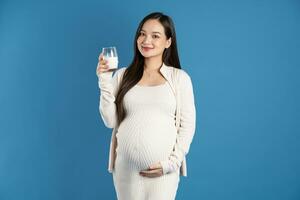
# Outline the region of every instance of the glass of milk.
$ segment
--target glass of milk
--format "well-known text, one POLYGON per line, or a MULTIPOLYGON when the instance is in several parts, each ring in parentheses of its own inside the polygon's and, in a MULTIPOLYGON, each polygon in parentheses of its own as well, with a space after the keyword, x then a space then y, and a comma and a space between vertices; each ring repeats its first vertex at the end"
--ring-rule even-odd
POLYGON ((116 47, 103 47, 102 52, 104 60, 106 60, 110 70, 116 70, 118 67, 118 57, 116 47))

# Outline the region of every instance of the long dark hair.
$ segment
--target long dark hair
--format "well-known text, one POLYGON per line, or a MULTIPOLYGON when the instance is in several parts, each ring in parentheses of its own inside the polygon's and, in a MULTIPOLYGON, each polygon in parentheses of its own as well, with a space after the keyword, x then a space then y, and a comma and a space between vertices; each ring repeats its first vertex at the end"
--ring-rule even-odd
POLYGON ((164 27, 164 31, 167 39, 171 38, 171 46, 164 50, 162 58, 164 63, 169 66, 181 69, 177 48, 175 28, 172 19, 168 16, 160 12, 155 12, 146 16, 140 23, 137 29, 134 40, 134 57, 132 63, 127 67, 125 71, 116 96, 116 102, 115 100, 116 106, 118 126, 126 116, 126 112, 124 108, 123 99, 125 95, 133 86, 139 82, 142 77, 144 69, 144 58, 139 51, 137 45, 137 40, 140 34, 143 25, 147 20, 154 19, 158 20, 162 25, 164 27))

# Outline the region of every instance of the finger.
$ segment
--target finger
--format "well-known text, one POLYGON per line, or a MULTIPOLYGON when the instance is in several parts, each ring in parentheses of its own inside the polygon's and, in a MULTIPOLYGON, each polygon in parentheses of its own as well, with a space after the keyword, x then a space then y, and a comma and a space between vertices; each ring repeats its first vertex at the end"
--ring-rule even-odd
POLYGON ((158 171, 154 172, 156 173, 141 173, 139 174, 145 177, 151 177, 149 178, 153 177, 157 177, 162 176, 162 172, 158 171))
POLYGON ((97 71, 97 73, 101 72, 105 72, 111 70, 108 68, 99 68, 97 71))
POLYGON ((150 178, 158 177, 160 175, 154 174, 148 174, 146 175, 142 175, 142 176, 150 178))
POLYGON ((150 170, 146 170, 146 173, 155 173, 160 171, 160 169, 154 169, 150 170))
POLYGON ((107 61, 108 60, 103 57, 100 57, 102 58, 98 61, 101 63, 106 63, 107 61))
POLYGON ((103 53, 100 53, 99 57, 98 58, 99 62, 101 60, 103 60, 103 53))
POLYGON ((107 65, 103 65, 99 63, 98 64, 97 69, 100 69, 98 68, 103 69, 108 69, 110 67, 107 65))
POLYGON ((139 173, 142 174, 147 175, 152 174, 159 173, 162 171, 160 169, 156 169, 154 170, 144 170, 139 173))
POLYGON ((96 71, 96 74, 99 75, 102 73, 104 73, 110 71, 110 69, 100 69, 96 71))
POLYGON ((107 60, 103 59, 102 59, 98 61, 98 64, 100 64, 104 65, 108 63, 107 60))
POLYGON ((161 168, 161 167, 160 163, 157 163, 152 165, 148 168, 151 169, 157 169, 161 168))

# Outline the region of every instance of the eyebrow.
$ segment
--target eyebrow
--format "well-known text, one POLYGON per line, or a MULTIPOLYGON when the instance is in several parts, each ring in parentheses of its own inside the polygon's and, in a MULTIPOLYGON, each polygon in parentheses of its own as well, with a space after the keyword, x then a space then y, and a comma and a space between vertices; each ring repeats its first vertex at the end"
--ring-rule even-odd
MULTIPOLYGON (((155 33, 162 34, 160 32, 155 31, 151 33, 155 33)), ((145 30, 141 30, 141 31, 146 32, 145 30)))

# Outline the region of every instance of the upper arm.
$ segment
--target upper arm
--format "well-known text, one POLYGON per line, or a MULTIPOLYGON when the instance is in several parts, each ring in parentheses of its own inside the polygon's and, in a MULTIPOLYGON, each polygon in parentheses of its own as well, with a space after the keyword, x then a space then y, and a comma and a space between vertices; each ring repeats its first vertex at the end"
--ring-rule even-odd
POLYGON ((185 151, 187 152, 189 151, 189 147, 192 140, 195 132, 196 120, 196 112, 193 88, 193 86, 191 78, 185 71, 181 70, 181 74, 179 83, 180 87, 180 118, 180 124, 179 131, 181 134, 180 138, 181 137, 185 138, 185 142, 183 143, 185 147, 185 151))
POLYGON ((122 68, 117 69, 117 71, 115 71, 115 72, 112 79, 113 91, 114 96, 116 97, 120 84, 121 81, 123 76, 126 69, 126 67, 122 67, 122 68))

